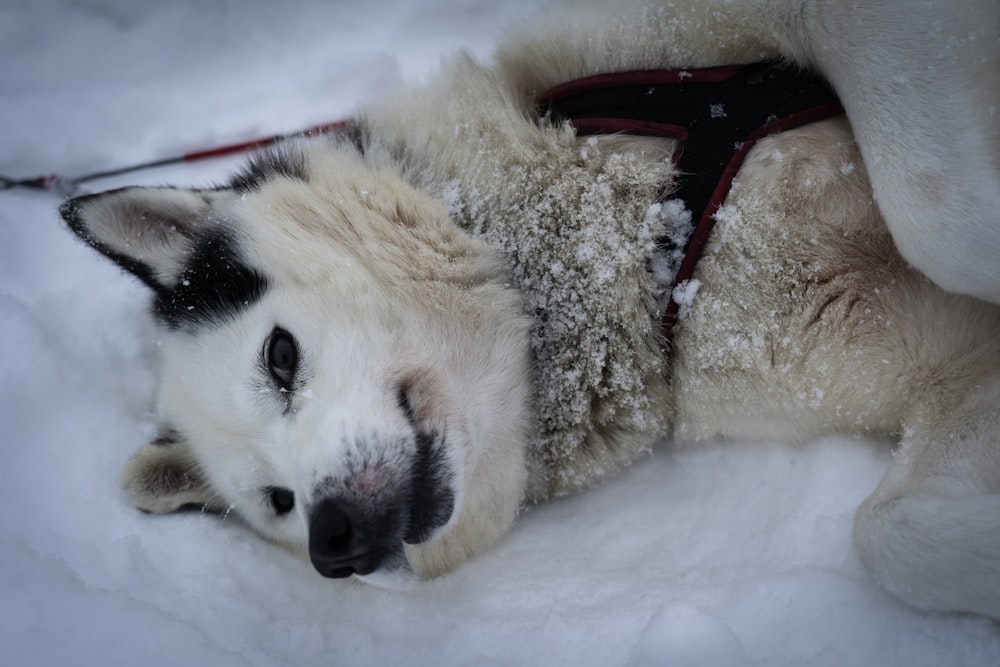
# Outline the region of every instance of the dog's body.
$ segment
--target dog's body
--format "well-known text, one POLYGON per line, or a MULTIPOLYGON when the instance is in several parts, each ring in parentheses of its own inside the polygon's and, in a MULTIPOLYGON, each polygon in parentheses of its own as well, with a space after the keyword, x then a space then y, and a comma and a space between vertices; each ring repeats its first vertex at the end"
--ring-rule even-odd
MULTIPOLYGON (((157 293, 154 311, 163 328, 164 372, 159 402, 162 438, 141 450, 126 467, 125 486, 137 506, 158 513, 193 504, 236 509, 259 533, 306 550, 320 573, 389 583, 444 573, 494 543, 511 525, 521 504, 586 487, 625 465, 665 435, 684 442, 723 436, 804 439, 836 431, 901 435, 901 448, 884 480, 858 513, 854 537, 863 558, 882 585, 918 607, 1000 614, 1000 307, 945 292, 905 263, 897 247, 944 286, 1000 300, 996 215, 998 130, 980 115, 999 102, 997 68, 964 72, 983 85, 961 90, 955 123, 978 144, 941 157, 941 138, 910 130, 928 117, 914 102, 938 90, 935 85, 896 88, 880 109, 867 86, 892 76, 876 58, 886 44, 871 36, 880 8, 846 9, 850 3, 701 3, 688 6, 584 12, 531 23, 503 47, 493 68, 460 57, 436 82, 366 109, 340 137, 289 145, 260 157, 227 188, 208 191, 129 189, 68 201, 62 214, 87 241, 145 281, 157 293), (738 64, 780 56, 819 66, 839 91, 851 121, 829 120, 760 141, 742 167, 691 283, 669 353, 661 345, 659 318, 670 285, 649 269, 660 261, 656 242, 679 217, 657 201, 673 180, 673 141, 632 137, 582 138, 537 116, 534 99, 552 85, 599 72, 738 64), (956 173, 978 165, 982 198, 962 202, 956 173), (979 217, 957 233, 935 217, 958 206, 979 217), (972 249, 989 255, 969 260, 971 271, 950 265, 949 255, 972 249), (944 237, 941 255, 922 254, 944 237), (857 29, 855 10, 871 20, 857 29)), ((997 8, 983 1, 958 55, 997 65, 997 8)))

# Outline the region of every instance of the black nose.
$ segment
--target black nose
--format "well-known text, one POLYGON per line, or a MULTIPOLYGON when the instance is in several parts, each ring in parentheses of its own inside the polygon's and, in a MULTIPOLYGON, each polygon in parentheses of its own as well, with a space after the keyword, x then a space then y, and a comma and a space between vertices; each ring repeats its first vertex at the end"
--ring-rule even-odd
POLYGON ((325 499, 314 508, 310 516, 309 535, 309 552, 311 561, 317 571, 324 576, 332 578, 342 578, 355 574, 366 575, 376 570, 390 552, 390 546, 384 536, 386 532, 378 521, 371 521, 349 503, 335 499, 325 499))

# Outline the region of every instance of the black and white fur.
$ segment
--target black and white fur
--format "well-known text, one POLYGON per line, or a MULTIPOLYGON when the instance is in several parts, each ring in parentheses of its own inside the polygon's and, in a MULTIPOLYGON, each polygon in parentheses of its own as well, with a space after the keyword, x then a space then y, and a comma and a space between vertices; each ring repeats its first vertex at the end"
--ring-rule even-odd
POLYGON ((994 2, 924 2, 900 11, 897 3, 817 0, 691 2, 585 8, 536 18, 514 33, 490 66, 459 56, 436 81, 360 112, 349 131, 331 138, 290 144, 260 156, 227 186, 211 190, 131 188, 70 200, 61 210, 74 232, 152 288, 164 359, 157 409, 162 434, 128 461, 122 480, 132 502, 151 513, 193 505, 238 512, 260 534, 307 553, 320 573, 396 585, 445 573, 499 540, 525 503, 584 488, 619 469, 664 437, 690 442, 726 436, 803 439, 833 432, 885 433, 899 439, 899 450, 884 480, 858 511, 854 539, 864 561, 882 586, 917 607, 1000 615, 1000 308, 958 292, 1000 303, 1000 123, 1000 7, 994 2), (673 179, 671 141, 618 137, 581 139, 537 116, 533 99, 553 84, 604 71, 724 65, 779 57, 820 70, 838 90, 848 115, 769 138, 756 145, 739 173, 687 293, 694 293, 665 355, 658 337, 657 305, 663 291, 648 270, 668 221, 656 198, 673 179))

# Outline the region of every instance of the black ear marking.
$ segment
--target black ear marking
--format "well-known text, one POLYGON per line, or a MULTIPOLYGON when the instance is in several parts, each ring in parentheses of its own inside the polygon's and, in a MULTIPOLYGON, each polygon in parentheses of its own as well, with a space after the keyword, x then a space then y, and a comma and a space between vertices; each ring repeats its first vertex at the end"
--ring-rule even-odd
POLYGON ((206 234, 196 243, 176 284, 170 289, 158 290, 152 311, 167 328, 194 330, 230 319, 259 300, 267 290, 268 281, 262 274, 245 264, 240 257, 237 244, 228 234, 220 230, 206 234))
POLYGON ((227 213, 226 203, 234 197, 233 190, 188 190, 172 188, 129 187, 71 199, 60 206, 60 213, 71 229, 84 241, 149 286, 155 293, 153 312, 163 325, 173 329, 185 328, 191 330, 229 318, 257 301, 266 290, 267 282, 262 274, 249 267, 241 257, 235 221, 227 213))
POLYGON ((225 203, 233 197, 232 191, 190 190, 167 187, 127 187, 70 199, 58 210, 73 232, 91 246, 140 278, 155 290, 172 287, 199 238, 211 231, 224 227, 225 203))

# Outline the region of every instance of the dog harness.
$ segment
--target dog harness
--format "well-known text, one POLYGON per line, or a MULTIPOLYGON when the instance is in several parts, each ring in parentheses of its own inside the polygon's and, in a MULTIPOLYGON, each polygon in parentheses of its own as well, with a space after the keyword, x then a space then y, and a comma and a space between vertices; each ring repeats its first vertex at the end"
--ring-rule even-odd
MULTIPOLYGON (((663 137, 677 140, 679 146, 672 157, 679 174, 671 198, 682 200, 696 223, 683 248, 683 256, 661 324, 664 348, 668 347, 678 315, 678 304, 673 295, 675 287, 690 279, 714 223, 715 214, 729 192, 733 180, 751 147, 761 138, 842 113, 842 107, 830 86, 817 75, 772 60, 754 64, 709 68, 622 72, 586 77, 558 85, 538 97, 539 108, 554 121, 571 123, 579 136, 617 134, 663 137)), ((661 250, 665 244, 674 247, 674 240, 662 239, 661 250)))

